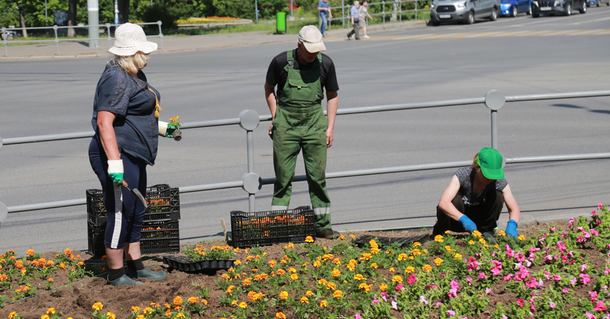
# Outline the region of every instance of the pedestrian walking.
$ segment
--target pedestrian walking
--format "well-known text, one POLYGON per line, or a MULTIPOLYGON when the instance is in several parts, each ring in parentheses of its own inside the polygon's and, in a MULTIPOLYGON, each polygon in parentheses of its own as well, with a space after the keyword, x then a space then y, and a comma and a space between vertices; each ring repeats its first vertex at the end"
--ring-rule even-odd
POLYGON ((355 35, 355 40, 360 40, 359 31, 359 25, 360 17, 359 10, 360 4, 359 6, 359 1, 354 1, 354 3, 350 10, 351 22, 353 29, 347 34, 348 40, 351 40, 353 35, 355 35))
POLYGON ((319 18, 319 28, 322 35, 324 37, 326 36, 325 31, 327 26, 328 20, 328 19, 332 19, 332 15, 330 7, 328 0, 320 0, 318 4, 319 18))
POLYGON ((360 20, 359 25, 363 30, 364 35, 362 36, 366 39, 370 38, 367 34, 367 26, 368 24, 367 19, 369 19, 374 20, 374 19, 368 12, 368 1, 364 0, 360 6, 359 11, 360 20))
POLYGON ((327 149, 333 145, 333 132, 338 105, 338 85, 334 63, 327 55, 319 53, 326 50, 321 33, 313 24, 300 29, 296 49, 281 53, 273 58, 268 68, 264 87, 266 100, 273 119, 269 129, 269 134, 273 141, 273 160, 276 177, 272 202, 272 210, 284 210, 288 209, 292 193, 292 180, 295 174, 295 168, 298 155, 302 149, 311 203, 316 217, 316 237, 333 238, 339 234, 332 230, 331 217, 331 203, 326 186, 326 173, 327 149), (322 104, 326 89, 327 107, 327 115, 325 118, 322 104))

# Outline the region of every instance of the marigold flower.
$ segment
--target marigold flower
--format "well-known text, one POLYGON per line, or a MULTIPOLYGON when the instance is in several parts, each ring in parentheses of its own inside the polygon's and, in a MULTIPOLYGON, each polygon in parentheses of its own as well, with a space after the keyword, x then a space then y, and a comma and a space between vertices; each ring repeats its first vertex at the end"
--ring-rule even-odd
POLYGON ((335 290, 333 293, 333 298, 337 299, 341 299, 343 296, 343 294, 341 290, 335 290))
POLYGON ((223 278, 228 281, 229 279, 230 281, 230 276, 226 273, 224 273, 220 276, 223 278))
POLYGON ((15 262, 14 267, 18 269, 20 269, 24 267, 23 261, 21 260, 19 260, 15 262))
POLYGON ((194 296, 190 297, 189 297, 187 301, 189 304, 193 304, 199 302, 199 298, 194 296))
POLYGON ((313 296, 315 294, 311 291, 309 289, 306 293, 306 296, 309 297, 313 296))
POLYGON ((341 273, 339 269, 335 268, 331 271, 331 276, 335 278, 339 277, 341 273))
POLYGON ((277 261, 275 260, 270 260, 268 263, 268 265, 272 268, 273 268, 277 265, 277 261))
POLYGON ((17 316, 17 312, 13 312, 15 311, 11 312, 8 316, 9 319, 12 319, 16 317, 17 316))
POLYGON ((153 309, 150 307, 145 307, 143 311, 144 314, 151 314, 153 313, 153 309))
POLYGON ((242 281, 242 285, 247 286, 249 286, 251 283, 252 278, 247 278, 242 281))
POLYGON ((333 264, 338 265, 340 266, 341 264, 341 260, 338 258, 336 258, 333 260, 333 264))
POLYGON ((205 305, 208 305, 208 301, 205 299, 201 299, 201 303, 205 305))
POLYGON ((238 266, 242 264, 243 263, 239 260, 235 260, 237 261, 234 261, 234 265, 238 266))
POLYGON ((41 319, 50 319, 49 315, 45 315, 47 314, 43 315, 42 314, 41 319))
POLYGON ((521 241, 525 241, 526 239, 527 238, 523 235, 521 235, 516 238, 521 241))
POLYGON ((323 307, 324 308, 328 306, 328 302, 325 300, 321 300, 320 303, 320 307, 323 307))
POLYGON ((66 248, 64 251, 64 254, 69 255, 73 254, 72 253, 71 249, 70 248, 66 248))
POLYGON ((460 260, 462 259, 462 255, 458 253, 455 253, 453 256, 455 260, 460 260))
POLYGON ((332 282, 328 282, 326 285, 326 288, 329 290, 335 290, 336 288, 336 284, 332 282))
POLYGON ((185 314, 181 312, 177 314, 176 317, 179 318, 186 318, 185 314))
POLYGON ((354 276, 354 280, 361 281, 363 281, 367 279, 361 274, 357 274, 354 276))
POLYGON ((303 296, 300 300, 300 302, 304 304, 308 304, 309 303, 309 299, 308 298, 304 296, 304 298, 303 296))
POLYGON ((63 270, 67 269, 67 265, 63 262, 61 262, 59 266, 61 270, 62 269, 63 270))
POLYGON ((444 242, 443 237, 443 236, 439 234, 434 237, 434 241, 437 242, 441 243, 444 242))
POLYGON ((292 274, 291 273, 290 278, 292 281, 298 280, 298 278, 299 278, 297 274, 295 273, 296 274, 292 274))
POLYGON ((308 243, 313 243, 314 241, 313 237, 312 236, 308 236, 305 238, 305 242, 308 243))
POLYGON ((231 306, 233 306, 237 305, 238 301, 239 300, 234 300, 231 302, 231 306))
POLYGON ((49 315, 51 314, 55 314, 56 312, 55 308, 52 307, 48 309, 46 313, 49 315))
POLYGON ((103 304, 99 302, 97 302, 93 304, 92 309, 95 309, 93 310, 99 311, 103 309, 103 304))
POLYGON ((320 268, 321 266, 321 262, 318 258, 313 264, 314 267, 316 268, 320 268))
POLYGON ((340 235, 339 238, 341 240, 345 240, 346 239, 345 235, 340 235))
POLYGON ((387 284, 383 283, 381 283, 379 288, 380 288, 381 291, 383 291, 387 290, 388 287, 387 284))
POLYGON ((275 318, 278 319, 286 319, 286 315, 282 312, 277 312, 275 318))
POLYGON ((405 268, 405 273, 413 273, 415 272, 415 268, 413 266, 409 266, 405 268))
POLYGON ((115 319, 116 317, 116 315, 115 314, 111 312, 107 312, 106 317, 108 319, 115 319))
POLYGON ((444 260, 440 258, 436 258, 434 261, 435 264, 440 267, 442 265, 443 261, 444 260))
POLYGON ((176 307, 178 307, 182 305, 183 301, 183 300, 180 296, 176 296, 173 301, 173 305, 176 307))
POLYGON ((279 298, 283 300, 287 300, 289 295, 290 294, 286 291, 282 291, 281 293, 280 291, 279 298))
POLYGON ((427 264, 423 266, 422 269, 423 271, 428 272, 432 271, 432 267, 429 265, 427 264))
POLYGON ((366 292, 364 293, 369 293, 373 285, 374 284, 367 285, 366 283, 362 283, 359 285, 359 289, 363 290, 366 292))
POLYGON ((283 269, 278 269, 277 272, 278 275, 282 276, 282 275, 286 274, 286 271, 283 269))
POLYGON ((377 263, 372 263, 370 266, 371 268, 376 269, 379 267, 377 263))
POLYGON ((403 261, 407 259, 408 257, 408 255, 404 253, 400 253, 402 254, 399 254, 397 258, 399 262, 400 261, 403 261))
POLYGON ((247 308, 247 303, 245 302, 241 302, 239 305, 239 307, 243 309, 247 308))
POLYGON ((394 277, 393 275, 392 282, 402 283, 403 281, 403 280, 402 276, 398 275, 395 275, 394 277))
POLYGON ((32 249, 28 249, 26 252, 26 253, 28 256, 32 256, 35 255, 35 251, 32 249))
POLYGON ((141 314, 137 316, 136 319, 145 319, 147 318, 143 315, 141 314))

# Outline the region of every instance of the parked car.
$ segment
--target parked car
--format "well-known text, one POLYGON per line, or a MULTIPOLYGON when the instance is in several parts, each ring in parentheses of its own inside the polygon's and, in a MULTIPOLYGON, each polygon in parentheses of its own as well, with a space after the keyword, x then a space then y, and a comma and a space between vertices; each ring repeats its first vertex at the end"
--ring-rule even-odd
POLYGON ((430 23, 435 26, 439 25, 442 22, 446 22, 455 21, 470 24, 474 23, 476 19, 487 18, 491 21, 496 21, 500 8, 500 0, 432 0, 430 18, 430 23))
POLYGON ((502 0, 501 5, 500 16, 509 16, 516 17, 520 13, 525 13, 530 16, 531 12, 531 6, 532 0, 502 0))
POLYGON ((601 4, 605 3, 608 6, 610 6, 610 0, 588 0, 587 2, 587 6, 597 5, 595 6, 599 7, 601 4))
POLYGON ((541 14, 546 15, 564 15, 568 16, 572 14, 573 10, 577 8, 580 13, 584 15, 587 11, 587 4, 585 3, 589 0, 543 0, 541 1, 537 0, 533 0, 531 8, 532 12, 532 16, 535 18, 539 17, 541 14))
POLYGON ((598 0, 598 6, 604 3, 608 6, 610 6, 610 0, 598 0))

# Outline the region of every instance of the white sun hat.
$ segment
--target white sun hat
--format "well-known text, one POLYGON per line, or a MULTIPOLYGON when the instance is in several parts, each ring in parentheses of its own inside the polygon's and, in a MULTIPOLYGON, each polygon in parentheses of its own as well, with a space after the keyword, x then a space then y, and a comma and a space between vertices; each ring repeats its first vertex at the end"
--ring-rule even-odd
POLYGON ((321 33, 316 26, 312 25, 308 25, 303 27, 299 32, 298 41, 302 43, 307 51, 311 53, 314 53, 327 50, 323 42, 321 33))
POLYGON ((119 56, 131 56, 135 54, 139 51, 148 54, 157 49, 158 45, 156 43, 148 41, 142 28, 138 25, 130 23, 125 23, 117 28, 115 32, 115 41, 114 46, 109 49, 109 52, 119 56))

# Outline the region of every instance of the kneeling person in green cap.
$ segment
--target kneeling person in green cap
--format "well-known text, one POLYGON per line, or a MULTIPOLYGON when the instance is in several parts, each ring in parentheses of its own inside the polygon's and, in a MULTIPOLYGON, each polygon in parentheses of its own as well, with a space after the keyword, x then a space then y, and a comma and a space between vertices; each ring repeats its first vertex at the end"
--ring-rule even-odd
POLYGON ((520 211, 516 201, 506 180, 503 168, 504 161, 502 156, 496 149, 484 147, 475 156, 470 167, 458 169, 453 176, 449 185, 443 193, 437 207, 437 220, 433 230, 433 236, 444 233, 448 230, 459 232, 467 231, 472 232, 477 230, 483 234, 493 237, 502 208, 505 203, 509 213, 509 220, 505 233, 514 237, 518 237, 517 227, 520 217, 520 211))

